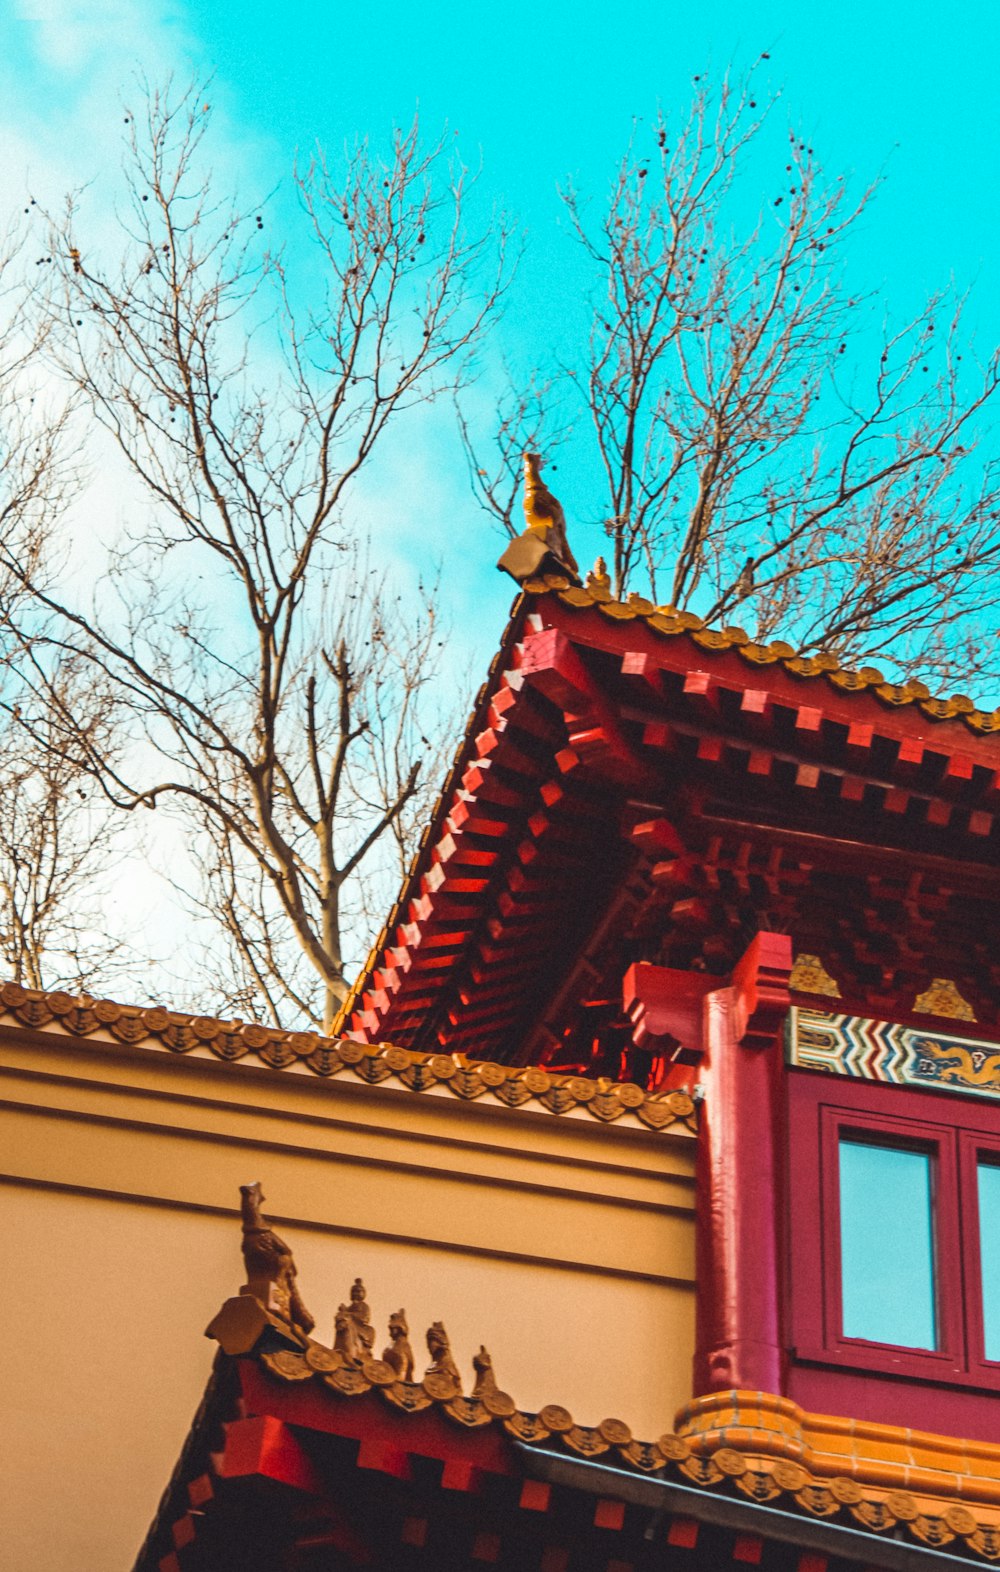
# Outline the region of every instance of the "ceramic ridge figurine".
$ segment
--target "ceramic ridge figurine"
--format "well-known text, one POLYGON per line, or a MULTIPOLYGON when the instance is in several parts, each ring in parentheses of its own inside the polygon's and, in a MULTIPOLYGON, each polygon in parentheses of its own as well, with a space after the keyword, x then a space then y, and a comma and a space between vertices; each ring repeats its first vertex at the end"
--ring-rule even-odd
POLYGON ((511 541, 497 563, 498 568, 508 573, 519 585, 540 574, 553 573, 565 575, 579 585, 579 569, 568 543, 564 513, 561 505, 541 479, 541 458, 537 453, 527 452, 523 456, 524 480, 524 511, 526 526, 523 532, 511 541))
POLYGON ((481 1345, 478 1353, 473 1358, 473 1366, 476 1377, 472 1396, 479 1399, 497 1394, 498 1390, 492 1359, 485 1346, 481 1345))
POLYGON ((259 1181, 241 1186, 242 1248, 247 1274, 247 1283, 244 1290, 258 1299, 265 1307, 303 1333, 309 1334, 316 1323, 301 1299, 296 1282, 296 1268, 291 1250, 271 1228, 261 1214, 261 1206, 265 1198, 259 1181))
POLYGON ((364 1350, 359 1340, 356 1322, 350 1305, 341 1304, 338 1308, 335 1317, 334 1351, 340 1354, 346 1364, 357 1366, 361 1364, 364 1354, 364 1350))
POLYGON ((407 1382, 413 1381, 414 1359, 411 1346, 408 1339, 408 1325, 404 1309, 391 1313, 389 1321, 389 1343, 382 1355, 382 1360, 395 1371, 398 1379, 407 1382))
POLYGON ((574 575, 579 575, 578 565, 569 546, 563 508, 541 479, 541 457, 538 453, 526 452, 523 457, 524 479, 524 512, 527 530, 539 537, 548 551, 571 569, 574 575))
POLYGON ((359 1277, 354 1280, 350 1292, 350 1304, 344 1307, 353 1320, 357 1338, 363 1357, 371 1357, 375 1338, 375 1329, 371 1322, 371 1312, 366 1300, 366 1292, 363 1280, 359 1277))
POLYGON ((450 1340, 442 1322, 436 1320, 426 1333, 427 1346, 433 1360, 424 1376, 443 1374, 453 1379, 460 1393, 462 1388, 461 1376, 450 1349, 450 1340))

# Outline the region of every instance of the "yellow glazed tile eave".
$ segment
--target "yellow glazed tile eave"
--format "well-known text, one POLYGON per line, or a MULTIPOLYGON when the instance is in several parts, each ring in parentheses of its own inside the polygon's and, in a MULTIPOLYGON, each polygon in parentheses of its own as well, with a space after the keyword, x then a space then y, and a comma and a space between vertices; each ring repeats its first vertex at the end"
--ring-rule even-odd
POLYGON ((510 1108, 561 1116, 586 1116, 606 1125, 634 1120, 649 1131, 693 1134, 697 1123, 695 1103, 686 1092, 650 1093, 635 1085, 467 1059, 464 1055, 422 1053, 388 1044, 362 1044, 357 1041, 186 1014, 159 1006, 137 1007, 56 992, 46 993, 9 982, 0 985, 0 1025, 5 1017, 32 1030, 97 1041, 109 1039, 126 1047, 160 1046, 175 1055, 210 1055, 219 1062, 255 1061, 270 1070, 304 1073, 325 1081, 342 1074, 372 1087, 385 1083, 410 1092, 451 1096, 467 1102, 482 1100, 510 1108))

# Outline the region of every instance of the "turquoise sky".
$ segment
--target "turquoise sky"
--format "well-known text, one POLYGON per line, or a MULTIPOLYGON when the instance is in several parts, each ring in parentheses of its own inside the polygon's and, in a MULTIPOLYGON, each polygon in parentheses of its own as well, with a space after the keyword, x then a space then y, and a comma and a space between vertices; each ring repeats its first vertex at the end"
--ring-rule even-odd
MULTIPOLYGON (((781 93, 775 129, 794 124, 813 144, 828 170, 862 183, 883 174, 884 186, 852 242, 851 263, 862 285, 878 284, 901 314, 948 281, 975 285, 975 311, 984 340, 1000 336, 998 297, 1000 112, 995 80, 1000 11, 980 2, 954 7, 888 0, 859 5, 618 3, 509 5, 288 3, 140 0, 73 4, 68 0, 7 0, 0 25, 0 198, 17 202, 27 181, 52 201, 67 184, 103 179, 116 160, 121 98, 139 68, 154 78, 214 75, 215 161, 248 195, 279 186, 271 211, 272 232, 282 229, 282 188, 292 161, 319 140, 334 154, 361 131, 379 138, 418 107, 428 134, 448 125, 469 164, 482 162, 481 213, 503 204, 524 229, 527 247, 501 340, 514 359, 546 366, 574 360, 586 331, 585 277, 561 219, 556 186, 568 176, 600 199, 634 119, 685 106, 694 73, 749 65, 766 51, 761 90, 781 93)), ((428 436, 424 484, 409 484, 400 498, 387 475, 383 492, 401 554, 411 562, 447 549, 455 612, 476 659, 492 646, 510 595, 492 569, 496 540, 479 523, 459 453, 436 430, 428 436)), ((601 541, 580 522, 599 515, 593 454, 582 415, 576 445, 551 481, 566 505, 581 556, 592 558, 601 541)))

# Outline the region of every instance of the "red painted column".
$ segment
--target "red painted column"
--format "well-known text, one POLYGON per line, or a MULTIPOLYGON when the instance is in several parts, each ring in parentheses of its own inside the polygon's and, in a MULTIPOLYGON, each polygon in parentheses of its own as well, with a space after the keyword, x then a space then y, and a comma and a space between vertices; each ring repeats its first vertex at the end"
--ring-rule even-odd
POLYGON ((697 1311, 694 1387, 696 1397, 716 1390, 745 1389, 781 1393, 783 1356, 780 1317, 779 1196, 781 1054, 779 1029, 787 1004, 787 978, 791 963, 790 940, 769 933, 755 939, 749 1000, 743 963, 735 971, 733 984, 708 994, 705 1002, 703 1063, 699 1078, 705 1094, 699 1112, 697 1252, 697 1311))

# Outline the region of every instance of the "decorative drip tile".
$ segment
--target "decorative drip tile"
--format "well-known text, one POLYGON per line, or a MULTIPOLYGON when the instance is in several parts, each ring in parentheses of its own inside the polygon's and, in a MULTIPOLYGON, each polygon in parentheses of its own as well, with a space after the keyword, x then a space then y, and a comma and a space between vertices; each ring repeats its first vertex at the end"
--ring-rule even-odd
POLYGON ((756 643, 739 627, 708 628, 697 615, 668 606, 658 606, 634 593, 624 603, 611 597, 609 579, 604 574, 590 573, 582 586, 573 584, 568 577, 552 574, 529 580, 522 586, 524 594, 537 596, 554 593, 562 603, 576 609, 594 608, 612 621, 641 620, 661 637, 685 636, 702 649, 713 651, 735 650, 747 664, 759 667, 778 664, 797 678, 821 677, 841 691, 868 691, 888 707, 916 706, 932 721, 959 719, 972 731, 982 734, 1000 732, 1000 708, 985 713, 965 694, 934 698, 926 684, 913 677, 902 684, 889 683, 877 667, 865 667, 855 670, 842 666, 836 658, 828 654, 801 655, 787 642, 756 643))
POLYGON ((72 1037, 86 1038, 102 1032, 132 1047, 153 1043, 179 1055, 206 1049, 225 1062, 251 1057, 272 1070, 300 1066, 323 1080, 344 1075, 372 1085, 387 1081, 416 1093, 441 1088, 462 1101, 474 1101, 487 1094, 509 1108, 528 1106, 557 1116, 580 1109, 603 1124, 612 1123, 630 1113, 649 1130, 697 1129, 697 1114, 693 1099, 685 1092, 650 1093, 633 1083, 551 1073, 536 1067, 516 1067, 466 1059, 465 1055, 429 1054, 384 1044, 363 1044, 347 1038, 328 1038, 313 1032, 291 1032, 258 1025, 185 1015, 158 1006, 144 1009, 57 992, 46 994, 10 982, 0 986, 0 1011, 36 1031, 56 1026, 72 1037))

